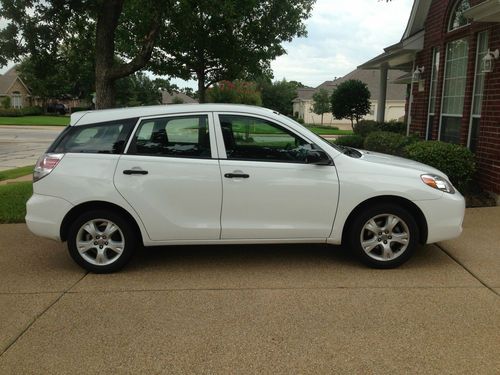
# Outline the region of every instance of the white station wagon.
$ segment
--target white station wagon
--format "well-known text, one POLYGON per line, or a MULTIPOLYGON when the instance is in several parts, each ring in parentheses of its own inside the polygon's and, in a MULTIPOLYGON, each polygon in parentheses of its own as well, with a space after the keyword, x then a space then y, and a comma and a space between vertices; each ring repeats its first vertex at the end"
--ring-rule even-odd
POLYGON ((81 266, 96 273, 113 272, 124 266, 139 246, 199 244, 317 243, 346 244, 365 264, 380 268, 396 267, 409 259, 418 245, 452 238, 461 234, 465 200, 454 188, 443 173, 429 166, 402 158, 333 145, 287 117, 268 109, 250 106, 217 104, 146 107, 80 112, 71 115, 71 123, 40 158, 34 170, 34 193, 28 202, 26 221, 30 230, 37 235, 67 242, 70 255, 81 266))

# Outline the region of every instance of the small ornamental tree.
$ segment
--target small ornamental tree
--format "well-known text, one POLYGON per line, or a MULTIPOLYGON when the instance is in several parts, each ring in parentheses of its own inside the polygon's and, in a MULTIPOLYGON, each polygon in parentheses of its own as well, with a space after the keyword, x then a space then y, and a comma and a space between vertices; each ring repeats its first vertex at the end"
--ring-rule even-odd
POLYGON ((324 113, 326 113, 330 111, 330 96, 327 90, 323 89, 320 89, 320 90, 314 93, 312 97, 313 101, 313 106, 311 110, 312 112, 316 114, 321 115, 321 125, 323 125, 323 121, 324 113))
POLYGON ((331 108, 333 116, 337 119, 348 119, 351 121, 351 125, 354 129, 354 119, 357 124, 362 117, 369 113, 370 109, 370 92, 366 84, 359 80, 348 80, 338 85, 331 95, 331 108))
POLYGON ((232 103, 254 105, 261 105, 262 103, 260 92, 257 89, 256 84, 252 82, 238 81, 233 82, 227 81, 221 81, 207 91, 207 96, 208 102, 217 103, 232 103))

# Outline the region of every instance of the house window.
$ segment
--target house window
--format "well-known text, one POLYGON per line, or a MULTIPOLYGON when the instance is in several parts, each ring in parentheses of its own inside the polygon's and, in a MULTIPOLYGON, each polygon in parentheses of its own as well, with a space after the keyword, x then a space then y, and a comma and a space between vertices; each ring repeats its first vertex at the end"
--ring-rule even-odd
POLYGON ((443 95, 442 99, 441 120, 439 139, 447 142, 456 143, 460 143, 460 128, 463 111, 467 70, 468 44, 465 39, 459 39, 447 44, 443 95))
POLYGON ((476 55, 476 60, 474 84, 470 127, 469 128, 468 147, 474 152, 476 151, 479 132, 479 127, 481 115, 481 110, 483 99, 483 95, 485 79, 485 74, 482 68, 482 62, 484 57, 488 51, 488 32, 480 32, 478 36, 476 55))
POLYGON ((469 25, 471 21, 465 17, 464 12, 470 8, 469 0, 459 0, 455 5, 451 13, 448 29, 448 31, 456 30, 457 29, 469 25))
POLYGON ((11 102, 11 106, 14 108, 21 108, 22 106, 22 98, 20 92, 15 91, 15 92, 12 93, 11 102))
POLYGON ((434 129, 435 108, 436 104, 436 92, 439 69, 440 53, 438 48, 433 48, 432 61, 431 79, 430 90, 430 98, 429 103, 427 124, 426 139, 428 140, 432 138, 432 134, 434 129))

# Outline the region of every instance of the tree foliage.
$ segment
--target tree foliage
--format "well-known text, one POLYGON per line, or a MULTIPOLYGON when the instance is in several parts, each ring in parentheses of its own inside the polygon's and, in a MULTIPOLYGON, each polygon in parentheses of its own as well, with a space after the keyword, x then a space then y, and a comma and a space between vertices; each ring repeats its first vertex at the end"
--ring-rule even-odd
MULTIPOLYGON (((78 46, 83 44, 86 55, 83 61, 90 61, 95 68, 95 89, 97 93, 97 108, 103 108, 113 106, 115 102, 115 84, 120 78, 124 78, 145 67, 149 60, 158 34, 162 31, 166 14, 174 2, 173 0, 108 0, 0 0, 0 16, 6 20, 7 24, 0 32, 0 66, 6 65, 9 60, 18 61, 24 57, 33 58, 32 63, 38 66, 54 64, 55 68, 78 62, 77 56, 72 56, 73 51, 78 50, 78 46)), ((47 66, 47 76, 53 74, 47 66)))
POLYGON ((262 98, 262 104, 264 107, 272 109, 286 115, 292 115, 292 111, 293 107, 292 102, 297 96, 297 89, 300 87, 304 87, 301 82, 293 81, 288 81, 284 80, 272 82, 269 80, 264 80, 259 82, 262 98))
POLYGON ((261 105, 262 103, 261 97, 256 84, 252 82, 238 81, 235 82, 223 81, 215 85, 207 91, 207 98, 209 102, 218 103, 231 103, 253 105, 261 105))
POLYGON ((333 116, 337 119, 350 119, 352 128, 355 120, 357 124, 362 117, 369 113, 370 109, 370 97, 371 95, 367 85, 363 81, 351 79, 341 83, 337 87, 333 92, 331 98, 331 108, 333 116))
POLYGON ((184 79, 196 79, 198 83, 198 91, 200 102, 204 102, 206 89, 217 82, 242 78, 249 74, 257 75, 269 69, 270 61, 276 57, 285 53, 282 42, 291 41, 293 37, 307 35, 303 20, 309 17, 314 0, 283 0, 279 1, 265 0, 203 0, 195 1, 183 0, 173 9, 169 19, 168 32, 159 35, 158 49, 155 50, 152 61, 153 71, 158 74, 175 76, 184 79))
POLYGON ((321 115, 321 124, 323 124, 323 119, 324 113, 326 113, 330 111, 330 95, 327 90, 323 89, 320 89, 320 90, 314 93, 312 97, 313 101, 312 111, 316 114, 321 115))

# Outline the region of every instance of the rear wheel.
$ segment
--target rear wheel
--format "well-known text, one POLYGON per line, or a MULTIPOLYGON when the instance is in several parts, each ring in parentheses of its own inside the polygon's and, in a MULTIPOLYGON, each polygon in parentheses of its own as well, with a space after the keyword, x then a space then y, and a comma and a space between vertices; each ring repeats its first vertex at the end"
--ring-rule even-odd
POLYGON ((417 246, 419 237, 418 228, 415 220, 407 210, 399 206, 391 204, 380 204, 367 209, 355 218, 350 228, 349 235, 350 246, 363 263, 375 268, 394 268, 406 262, 413 254, 417 246))
POLYGON ((103 210, 95 210, 81 215, 74 221, 69 230, 67 239, 69 252, 72 258, 82 267, 94 273, 107 273, 116 271, 122 268, 130 259, 137 245, 137 237, 131 224, 116 213, 103 210))

